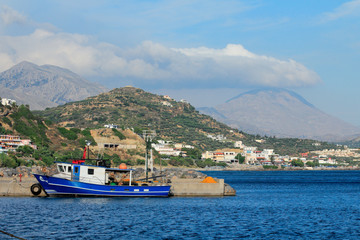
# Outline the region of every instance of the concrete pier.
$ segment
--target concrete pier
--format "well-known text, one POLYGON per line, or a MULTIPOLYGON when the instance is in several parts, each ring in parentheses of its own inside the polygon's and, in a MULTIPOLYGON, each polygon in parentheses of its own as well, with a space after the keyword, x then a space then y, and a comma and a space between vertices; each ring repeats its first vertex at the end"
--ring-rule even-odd
POLYGON ((217 178, 216 183, 202 183, 203 179, 182 179, 176 178, 178 179, 172 179, 171 188, 171 194, 174 196, 224 196, 224 191, 225 187, 224 180, 222 179, 218 179, 217 178))
MULTIPOLYGON (((174 196, 231 196, 235 195, 235 190, 230 187, 229 185, 225 184, 223 179, 216 179, 216 183, 202 183, 203 179, 191 179, 173 178, 171 185, 171 195, 174 196)), ((38 181, 33 177, 29 177, 23 178, 21 182, 19 177, 6 177, 0 178, 0 196, 11 196, 24 197, 35 196, 30 192, 30 187, 38 181)), ((39 196, 46 196, 43 191, 39 196)))
MULTIPOLYGON (((4 177, 0 178, 0 196, 16 196, 20 197, 27 196, 33 196, 30 189, 31 185, 32 185, 38 182, 37 181, 34 177, 30 177, 22 178, 21 183, 19 177, 4 177)), ((44 196, 46 195, 42 192, 39 196, 44 196)))

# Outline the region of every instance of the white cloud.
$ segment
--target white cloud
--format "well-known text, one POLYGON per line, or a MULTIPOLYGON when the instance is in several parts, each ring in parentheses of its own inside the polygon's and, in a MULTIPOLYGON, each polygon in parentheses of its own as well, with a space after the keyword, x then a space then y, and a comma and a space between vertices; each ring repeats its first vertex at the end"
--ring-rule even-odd
POLYGON ((359 15, 360 13, 360 0, 353 0, 348 2, 347 2, 339 6, 338 8, 334 9, 334 11, 325 13, 322 16, 322 21, 325 22, 332 21, 348 16, 359 15))
POLYGON ((5 5, 1 7, 0 12, 0 19, 2 24, 5 25, 9 25, 15 23, 19 24, 23 24, 26 23, 27 19, 27 18, 15 10, 5 5))
MULTIPOLYGON (((50 64, 67 68, 85 77, 101 79, 116 79, 121 82, 129 79, 137 86, 169 87, 173 86, 182 87, 220 87, 265 86, 286 87, 309 86, 317 83, 321 80, 316 73, 308 69, 303 65, 293 60, 281 60, 271 57, 258 55, 247 50, 241 44, 230 44, 222 49, 216 49, 204 47, 183 49, 179 48, 170 48, 154 42, 146 41, 140 45, 130 49, 123 49, 114 45, 98 41, 85 35, 56 32, 38 29, 29 35, 19 36, 0 36, 0 71, 4 71, 20 61, 26 60, 40 65, 45 64, 50 64)), ((117 86, 109 81, 108 85, 117 86)), ((123 86, 120 82, 118 86, 123 86)))

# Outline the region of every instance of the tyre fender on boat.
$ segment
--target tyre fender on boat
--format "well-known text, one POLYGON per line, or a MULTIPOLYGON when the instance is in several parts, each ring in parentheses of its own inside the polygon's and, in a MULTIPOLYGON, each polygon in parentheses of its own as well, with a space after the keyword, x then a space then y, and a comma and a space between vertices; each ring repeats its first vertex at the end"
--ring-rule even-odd
POLYGON ((31 189, 30 189, 33 195, 37 196, 41 193, 42 189, 41 185, 37 183, 35 185, 34 183, 31 187, 31 189))

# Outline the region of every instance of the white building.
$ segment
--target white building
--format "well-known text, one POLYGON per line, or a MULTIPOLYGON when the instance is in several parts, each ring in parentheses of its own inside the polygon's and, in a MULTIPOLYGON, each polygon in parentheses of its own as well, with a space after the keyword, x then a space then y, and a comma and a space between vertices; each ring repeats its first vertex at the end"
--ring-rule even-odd
POLYGON ((5 106, 8 105, 16 104, 16 100, 15 100, 4 98, 1 99, 1 104, 5 106))
POLYGON ((170 107, 172 107, 174 106, 170 103, 166 101, 164 101, 163 100, 162 105, 170 107))
POLYGON ((242 142, 243 141, 237 141, 234 143, 234 147, 237 148, 243 149, 245 146, 242 142))
POLYGON ((118 127, 118 125, 110 124, 104 125, 105 128, 113 128, 117 129, 118 127))
POLYGON ((251 153, 255 151, 256 151, 257 147, 246 147, 248 146, 244 147, 244 153, 251 153))
POLYGON ((174 146, 176 149, 180 149, 185 148, 190 149, 194 149, 194 146, 184 144, 180 143, 175 143, 174 146))

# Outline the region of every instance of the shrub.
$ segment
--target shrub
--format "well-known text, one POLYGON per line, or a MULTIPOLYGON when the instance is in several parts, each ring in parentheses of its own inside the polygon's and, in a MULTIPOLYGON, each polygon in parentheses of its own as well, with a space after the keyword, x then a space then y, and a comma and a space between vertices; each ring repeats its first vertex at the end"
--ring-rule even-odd
POLYGON ((278 169, 278 167, 273 165, 263 165, 263 168, 266 169, 278 169))
POLYGON ((81 130, 77 128, 72 128, 69 130, 77 134, 81 132, 81 130))
POLYGON ((238 161, 239 159, 239 163, 242 164, 245 162, 245 157, 243 156, 239 153, 240 154, 236 154, 238 155, 235 157, 238 161))
POLYGON ((12 123, 10 119, 6 117, 4 117, 3 116, 2 121, 10 126, 12 126, 12 123))
POLYGON ((3 154, 0 154, 0 166, 3 167, 11 168, 15 168, 19 165, 18 164, 16 160, 16 157, 11 157, 5 154, 6 153, 1 153, 3 154))
POLYGON ((116 129, 114 128, 112 128, 112 130, 117 137, 121 140, 123 140, 127 138, 120 132, 116 129))
POLYGON ((299 159, 295 160, 294 159, 291 163, 292 166, 299 167, 304 167, 304 163, 299 159))
POLYGON ((76 132, 69 130, 67 130, 67 129, 63 127, 59 127, 58 129, 61 135, 69 140, 76 140, 78 137, 76 133, 76 132))
POLYGON ((145 165, 145 160, 141 159, 137 159, 136 162, 137 165, 145 165))
POLYGON ((24 156, 30 156, 34 153, 34 149, 32 147, 28 146, 20 146, 16 149, 16 153, 17 152, 23 155, 24 156))

